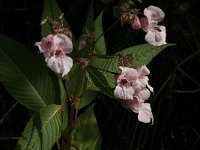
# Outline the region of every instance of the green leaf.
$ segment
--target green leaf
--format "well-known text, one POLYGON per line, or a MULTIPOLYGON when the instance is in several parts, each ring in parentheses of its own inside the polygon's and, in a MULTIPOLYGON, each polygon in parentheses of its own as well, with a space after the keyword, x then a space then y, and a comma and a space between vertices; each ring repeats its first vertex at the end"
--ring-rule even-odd
POLYGON ((81 97, 80 99, 79 108, 80 109, 90 104, 96 97, 98 92, 96 91, 91 90, 87 90, 81 97))
POLYGON ((40 110, 39 113, 35 114, 30 120, 27 124, 22 135, 19 139, 17 143, 16 148, 18 150, 50 150, 53 145, 59 138, 61 134, 62 118, 61 107, 62 106, 53 104, 40 110))
MULTIPOLYGON (((59 18, 62 13, 62 12, 57 3, 56 0, 45 0, 44 3, 43 11, 42 20, 44 21, 47 17, 53 20, 59 20, 59 18)), ((47 23, 46 23, 42 25, 42 30, 41 28, 42 32, 41 30, 42 33, 42 37, 46 37, 47 35, 52 34, 52 30, 50 25, 47 23)), ((68 24, 66 23, 68 22, 64 21, 65 24, 68 24)))
POLYGON ((126 66, 128 67, 137 66, 148 65, 153 59, 154 57, 158 55, 161 51, 170 46, 172 46, 175 44, 167 44, 160 46, 155 46, 148 44, 140 44, 142 45, 137 45, 132 47, 126 48, 116 53, 111 57, 110 58, 96 57, 92 58, 90 62, 90 65, 101 70, 103 70, 109 72, 118 73, 120 72, 119 67, 120 65, 120 61, 118 61, 122 58, 124 63, 125 61, 126 63, 125 67, 126 66), (127 59, 127 56, 131 56, 132 59, 130 60, 127 59))
MULTIPOLYGON (((110 83, 109 85, 108 79, 110 78, 106 78, 104 74, 98 70, 94 68, 87 68, 88 73, 90 77, 92 80, 93 84, 101 90, 101 92, 102 92, 107 95, 113 97, 113 89, 111 85, 110 83)), ((114 76, 113 74, 113 78, 114 80, 114 76)), ((111 76, 110 77, 111 79, 111 76)))
MULTIPOLYGON (((102 73, 106 80, 110 88, 113 88, 111 89, 115 88, 115 74, 110 73, 105 71, 99 71, 102 73)), ((112 90, 112 92, 113 92, 113 91, 112 90)), ((111 94, 111 96, 112 96, 112 95, 111 94)))
POLYGON ((94 67, 103 71, 111 72, 112 73, 116 73, 120 71, 119 68, 118 60, 118 56, 102 57, 97 57, 99 56, 95 57, 94 57, 90 59, 89 64, 90 66, 94 67))
MULTIPOLYGON (((100 149, 101 139, 100 133, 94 113, 93 108, 94 107, 90 107, 87 111, 83 113, 78 116, 76 128, 76 130, 74 134, 74 145, 80 149, 78 150, 98 150, 100 149)), ((72 150, 77 150, 73 147, 71 147, 72 150)))
POLYGON ((58 78, 59 83, 60 93, 61 103, 65 102, 67 99, 67 95, 66 90, 64 86, 64 84, 60 78, 58 78))
POLYGON ((96 41, 95 44, 95 52, 97 52, 97 54, 104 55, 106 55, 106 46, 104 37, 103 32, 102 20, 103 12, 101 12, 99 16, 97 18, 94 23, 95 41, 96 41))
POLYGON ((85 84, 87 84, 86 87, 87 90, 100 91, 100 89, 99 88, 95 86, 88 72, 86 72, 87 83, 85 84))
POLYGON ((124 56, 131 54, 133 57, 132 61, 130 62, 128 66, 138 66, 147 65, 151 62, 154 57, 158 55, 161 51, 170 46, 172 46, 175 44, 167 44, 160 46, 155 46, 148 44, 140 44, 142 45, 138 45, 131 47, 127 48, 115 54, 116 55, 120 54, 124 56))
POLYGON ((3 84, 7 90, 15 99, 26 107, 32 110, 38 110, 53 102, 55 99, 55 91, 53 83, 51 77, 49 76, 47 68, 44 63, 44 60, 41 60, 40 57, 35 57, 22 45, 14 40, 4 36, 0 35, 0 53, 1 57, 0 62, 0 80, 3 84))

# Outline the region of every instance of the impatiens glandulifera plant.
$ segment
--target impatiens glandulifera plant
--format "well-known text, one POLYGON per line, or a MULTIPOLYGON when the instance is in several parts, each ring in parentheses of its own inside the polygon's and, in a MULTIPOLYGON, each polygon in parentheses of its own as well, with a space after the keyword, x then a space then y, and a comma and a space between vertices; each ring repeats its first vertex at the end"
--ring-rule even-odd
POLYGON ((138 114, 138 120, 145 123, 153 122, 153 114, 151 110, 150 103, 146 103, 153 89, 148 83, 150 71, 146 66, 150 63, 152 59, 164 49, 174 44, 166 44, 166 31, 164 26, 159 26, 158 22, 162 21, 164 17, 163 11, 159 8, 154 6, 150 6, 144 9, 144 15, 137 9, 128 8, 126 3, 121 5, 121 17, 122 24, 127 22, 131 25, 133 29, 143 29, 146 33, 145 39, 149 44, 136 45, 123 49, 118 52, 111 55, 107 55, 106 44, 104 38, 104 33, 102 25, 103 10, 96 19, 93 14, 92 3, 91 3, 81 36, 76 39, 55 0, 45 0, 42 23, 42 39, 38 42, 34 43, 38 48, 40 53, 35 57, 21 44, 14 40, 0 34, 0 52, 1 56, 0 63, 0 80, 11 95, 20 103, 33 112, 33 115, 27 124, 23 132, 16 145, 16 149, 20 149, 49 150, 55 143, 61 149, 76 150, 74 149, 85 150, 98 150, 101 146, 101 138, 97 123, 93 109, 94 104, 92 102, 95 98, 98 92, 102 93, 120 101, 122 106, 138 114))

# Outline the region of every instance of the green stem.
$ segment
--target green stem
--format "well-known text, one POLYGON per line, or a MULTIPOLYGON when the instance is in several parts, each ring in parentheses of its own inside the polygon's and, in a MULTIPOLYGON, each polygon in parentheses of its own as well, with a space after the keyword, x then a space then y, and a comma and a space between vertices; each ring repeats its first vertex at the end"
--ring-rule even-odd
POLYGON ((9 109, 6 113, 5 113, 0 121, 0 126, 2 124, 4 120, 9 114, 16 106, 18 103, 19 102, 15 102, 9 109))
POLYGON ((67 74, 67 79, 66 80, 68 84, 68 86, 67 90, 68 88, 67 93, 69 98, 73 97, 72 96, 73 90, 74 90, 71 82, 68 75, 67 74))
POLYGON ((72 104, 70 105, 69 106, 69 124, 68 129, 69 129, 67 133, 67 150, 70 150, 71 148, 71 141, 74 129, 75 129, 74 126, 75 128, 74 124, 74 120, 75 116, 74 118, 75 111, 75 107, 74 106, 76 105, 72 104))
POLYGON ((67 135, 67 150, 70 150, 71 149, 71 145, 74 145, 71 142, 73 135, 74 129, 75 131, 77 117, 78 113, 78 108, 79 102, 78 98, 80 91, 81 87, 82 88, 81 84, 85 83, 84 82, 83 68, 80 65, 80 72, 77 80, 76 85, 72 99, 70 100, 69 111, 69 123, 68 130, 69 128, 67 135))

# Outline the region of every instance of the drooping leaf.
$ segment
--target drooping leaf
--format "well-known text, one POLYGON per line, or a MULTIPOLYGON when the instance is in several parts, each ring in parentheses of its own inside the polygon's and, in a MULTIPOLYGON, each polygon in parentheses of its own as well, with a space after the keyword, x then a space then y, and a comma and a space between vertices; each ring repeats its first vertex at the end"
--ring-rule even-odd
POLYGON ((16 150, 50 150, 53 145, 59 138, 61 134, 62 118, 61 107, 62 106, 53 104, 41 109, 38 113, 33 116, 27 124, 24 130, 22 135, 19 139, 16 146, 16 150))
MULTIPOLYGON (((44 3, 43 11, 42 20, 45 20, 47 17, 55 21, 55 20, 58 21, 60 16, 61 16, 62 12, 57 3, 56 0, 45 0, 44 3)), ((45 24, 42 24, 42 30, 41 28, 42 36, 42 37, 46 37, 47 35, 52 34, 52 30, 50 24, 46 22, 45 24)), ((67 25, 67 23, 64 19, 64 24, 67 25)))
POLYGON ((106 55, 106 46, 104 37, 103 32, 104 34, 103 30, 102 21, 103 12, 101 12, 99 16, 98 16, 94 22, 94 27, 95 43, 95 52, 100 55, 106 55))
MULTIPOLYGON (((74 145, 80 149, 78 150, 98 150, 100 149, 101 139, 100 133, 94 113, 93 108, 94 107, 90 107, 87 111, 83 113, 78 116, 75 133, 74 134, 74 145)), ((71 147, 72 150, 77 150, 73 147, 71 147)))
MULTIPOLYGON (((90 77, 94 85, 100 89, 101 91, 102 92, 107 95, 109 96, 113 96, 113 89, 111 85, 109 84, 108 79, 109 78, 106 78, 104 74, 97 69, 93 68, 88 68, 87 70, 90 77)), ((114 79, 114 74, 113 77, 114 79)), ((110 77, 111 79, 111 76, 110 77)))
POLYGON ((1 57, 0 62, 0 80, 3 84, 7 90, 15 99, 26 107, 32 110, 38 110, 43 107, 44 107, 48 104, 52 103, 55 99, 55 91, 51 77, 49 76, 47 68, 44 63, 39 57, 35 57, 22 45, 14 40, 4 36, 0 35, 0 53, 1 57))

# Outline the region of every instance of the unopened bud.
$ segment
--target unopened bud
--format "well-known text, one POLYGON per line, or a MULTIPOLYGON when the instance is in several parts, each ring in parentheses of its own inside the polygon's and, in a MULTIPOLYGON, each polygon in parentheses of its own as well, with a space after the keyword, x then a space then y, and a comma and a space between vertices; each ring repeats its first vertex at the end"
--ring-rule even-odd
POLYGON ((41 23, 40 24, 40 25, 44 25, 48 20, 48 17, 44 18, 46 19, 43 19, 41 23))

